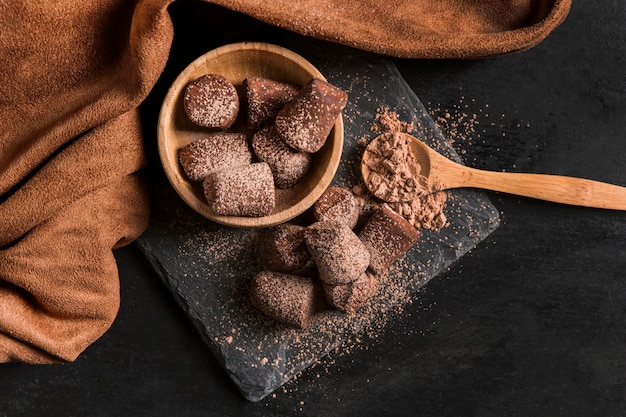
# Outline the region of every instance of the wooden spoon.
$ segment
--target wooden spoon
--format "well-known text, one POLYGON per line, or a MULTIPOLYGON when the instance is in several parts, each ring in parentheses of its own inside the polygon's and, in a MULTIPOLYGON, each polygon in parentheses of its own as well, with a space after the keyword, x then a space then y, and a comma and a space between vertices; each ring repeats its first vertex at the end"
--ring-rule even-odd
MULTIPOLYGON (((440 190, 467 187, 480 188, 559 203, 581 206, 617 210, 626 210, 626 187, 619 186, 592 180, 555 175, 499 172, 481 170, 465 166, 454 162, 441 155, 415 137, 404 133, 399 134, 407 136, 410 152, 416 157, 421 169, 421 174, 426 180, 428 185, 435 190, 440 190)), ((361 164, 361 173, 368 189, 376 196, 376 191, 370 188, 367 180, 372 171, 368 165, 363 162, 376 147, 376 141, 382 140, 384 135, 380 135, 371 141, 364 152, 361 164)))

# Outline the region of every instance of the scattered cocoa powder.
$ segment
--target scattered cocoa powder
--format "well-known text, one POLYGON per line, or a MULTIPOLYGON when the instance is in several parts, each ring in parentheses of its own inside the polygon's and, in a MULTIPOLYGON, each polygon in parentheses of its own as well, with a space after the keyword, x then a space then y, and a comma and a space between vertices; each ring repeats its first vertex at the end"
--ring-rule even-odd
POLYGON ((393 132, 411 133, 414 129, 414 123, 401 121, 398 114, 384 107, 379 107, 375 116, 374 122, 371 128, 371 131, 378 134, 393 132))

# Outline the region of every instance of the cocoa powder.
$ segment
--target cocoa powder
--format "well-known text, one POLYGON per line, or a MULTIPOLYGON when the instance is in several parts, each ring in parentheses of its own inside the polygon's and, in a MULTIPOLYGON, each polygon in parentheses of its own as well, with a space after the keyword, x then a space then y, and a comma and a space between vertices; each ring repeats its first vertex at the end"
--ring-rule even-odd
MULTIPOLYGON (((370 176, 365 179, 368 189, 373 190, 376 197, 385 202, 417 229, 428 229, 437 231, 445 227, 447 221, 444 211, 447 199, 447 192, 437 190, 437 184, 429 184, 421 173, 421 169, 417 161, 410 151, 408 143, 403 136, 396 133, 411 133, 414 128, 413 123, 401 121, 398 114, 386 108, 378 108, 371 130, 379 134, 380 139, 372 146, 368 146, 368 151, 363 156, 363 163, 367 165, 371 172, 370 176)), ((362 187, 352 189, 356 193, 363 193, 362 187)))

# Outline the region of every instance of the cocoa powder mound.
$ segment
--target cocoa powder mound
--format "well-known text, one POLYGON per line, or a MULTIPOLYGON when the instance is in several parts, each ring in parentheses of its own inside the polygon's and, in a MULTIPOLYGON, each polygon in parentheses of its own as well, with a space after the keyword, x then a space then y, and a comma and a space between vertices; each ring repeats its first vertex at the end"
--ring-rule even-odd
MULTIPOLYGON (((425 177, 421 173, 421 168, 410 151, 408 143, 399 133, 411 133, 414 128, 413 122, 402 122, 398 114, 386 108, 378 108, 371 130, 381 136, 377 147, 368 146, 368 152, 363 155, 363 163, 367 165, 371 171, 369 177, 365 179, 368 189, 373 190, 376 197, 385 202, 396 212, 406 219, 415 229, 427 229, 437 231, 441 230, 448 223, 444 211, 447 199, 447 192, 437 190, 437 184, 428 184, 425 177)), ((359 188, 352 191, 359 192, 359 188)))
POLYGON ((372 132, 380 134, 394 132, 411 133, 414 129, 414 122, 405 122, 401 121, 399 115, 395 112, 383 107, 379 107, 375 116, 374 122, 371 128, 372 132))
POLYGON ((427 180, 420 175, 421 167, 409 148, 407 136, 394 131, 378 136, 377 140, 370 143, 367 148, 367 152, 363 154, 362 163, 369 168, 369 174, 364 179, 370 192, 380 199, 387 202, 401 202, 410 201, 418 195, 427 193, 427 180))

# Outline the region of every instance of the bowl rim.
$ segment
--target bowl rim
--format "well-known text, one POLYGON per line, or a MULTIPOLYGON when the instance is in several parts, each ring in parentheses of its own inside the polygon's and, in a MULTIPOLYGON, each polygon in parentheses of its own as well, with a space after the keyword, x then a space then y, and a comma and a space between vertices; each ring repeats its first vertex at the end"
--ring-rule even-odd
POLYGON ((161 107, 158 120, 157 135, 157 144, 160 161, 169 182, 181 199, 196 212, 206 218, 222 225, 240 228, 256 228, 272 226, 289 221, 303 213, 313 205, 330 185, 340 164, 343 148, 344 136, 343 115, 339 115, 331 132, 333 139, 328 164, 319 181, 305 196, 294 204, 278 212, 273 212, 266 216, 257 217, 235 216, 225 216, 212 213, 207 203, 188 191, 189 180, 178 175, 178 158, 172 162, 166 126, 169 122, 176 107, 176 103, 191 76, 200 67, 209 61, 228 54, 247 50, 273 53, 295 63, 314 78, 327 81, 321 72, 311 63, 300 55, 286 48, 273 44, 262 42, 239 42, 221 46, 204 53, 191 62, 175 79, 169 88, 161 107))

